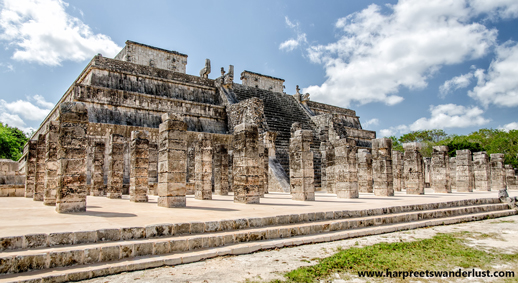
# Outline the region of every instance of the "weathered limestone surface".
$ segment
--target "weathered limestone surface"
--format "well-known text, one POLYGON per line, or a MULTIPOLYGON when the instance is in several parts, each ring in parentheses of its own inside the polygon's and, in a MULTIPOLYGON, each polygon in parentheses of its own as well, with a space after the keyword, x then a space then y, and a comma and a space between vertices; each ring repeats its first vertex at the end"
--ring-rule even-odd
POLYGON ((431 163, 431 158, 427 157, 423 157, 423 161, 422 163, 423 165, 424 187, 429 188, 431 185, 432 174, 431 163))
POLYGON ((456 157, 450 157, 449 162, 449 174, 450 186, 452 191, 457 189, 456 184, 456 174, 457 170, 456 161, 456 157))
POLYGON ((395 191, 402 191, 402 190, 405 186, 405 181, 403 177, 404 163, 403 157, 403 153, 399 151, 393 150, 392 153, 393 175, 393 187, 395 191))
POLYGON ((366 193, 373 193, 373 187, 372 164, 372 154, 366 149, 358 149, 358 184, 359 192, 366 193))
POLYGON ((83 103, 71 102, 65 102, 60 105, 59 121, 60 125, 58 147, 58 173, 59 183, 56 201, 56 211, 60 213, 81 212, 86 210, 86 150, 88 143, 87 133, 88 117, 87 109, 83 103))
POLYGON ((38 136, 37 147, 37 153, 36 170, 35 189, 33 199, 35 201, 44 201, 45 181, 45 166, 46 144, 46 135, 41 134, 38 136))
POLYGON ((154 142, 150 142, 149 145, 149 157, 148 178, 148 183, 149 187, 148 191, 148 195, 156 195, 157 186, 158 182, 158 144, 154 142))
POLYGON ((404 154, 404 174, 406 193, 409 194, 415 194, 420 195, 424 194, 424 183, 423 164, 423 160, 422 156, 419 151, 422 148, 420 143, 413 142, 411 143, 404 143, 403 146, 405 151, 404 154))
POLYGON ((44 205, 55 206, 56 204, 56 199, 59 179, 58 178, 58 164, 57 153, 59 138, 59 131, 60 127, 58 121, 52 121, 47 124, 46 150, 45 163, 45 177, 44 200, 44 205))
POLYGON ((92 144, 93 149, 92 172, 91 183, 90 196, 104 196, 106 193, 106 187, 104 183, 104 172, 105 148, 106 150, 105 142, 97 141, 92 144))
POLYGON ((473 153, 473 167, 475 182, 474 180, 475 186, 475 190, 480 191, 491 191, 491 185, 490 166, 489 159, 486 151, 481 152, 477 152, 473 153))
POLYGON ((229 160, 228 149, 223 145, 218 145, 214 147, 214 166, 213 170, 214 176, 214 195, 228 195, 229 189, 229 160))
POLYGON ((490 155, 491 169, 491 186, 492 190, 505 190, 507 185, 506 182, 506 174, 504 166, 504 154, 499 153, 495 153, 490 155))
POLYGON ((241 74, 240 78, 242 81, 242 85, 247 86, 258 88, 275 92, 283 93, 284 89, 284 80, 282 79, 269 76, 260 74, 245 70, 241 74))
POLYGON ((335 149, 332 143, 330 142, 326 142, 324 143, 325 159, 325 164, 322 165, 326 167, 326 174, 325 191, 329 193, 335 193, 335 186, 336 182, 335 173, 335 149))
POLYGON ((373 170, 373 179, 374 183, 373 188, 374 194, 377 196, 394 196, 393 182, 392 165, 392 160, 391 156, 392 150, 392 140, 387 138, 382 138, 380 139, 374 139, 372 142, 373 170))
POLYGON ((124 144, 126 140, 123 135, 113 134, 109 136, 108 148, 108 170, 107 187, 107 191, 106 196, 111 199, 117 199, 122 197, 123 183, 124 154, 124 144))
POLYGON ((137 202, 147 202, 148 198, 147 193, 149 188, 148 184, 149 180, 149 133, 145 131, 134 131, 131 133, 130 150, 130 201, 137 202))
POLYGON ((182 73, 186 73, 187 55, 175 51, 171 51, 127 40, 125 46, 114 59, 130 62, 142 65, 149 65, 149 66, 173 71, 182 73))
POLYGON ((433 149, 431 161, 431 187, 435 193, 451 193, 451 189, 449 179, 449 165, 448 146, 434 146, 433 149))
POLYGON ((186 186, 187 164, 187 151, 186 134, 187 126, 182 117, 172 114, 164 114, 162 117, 163 122, 160 126, 159 143, 158 176, 158 206, 167 207, 186 207, 186 186))
POLYGON ((456 187, 458 192, 472 192, 474 185, 474 177, 472 163, 472 155, 470 150, 456 150, 456 187))
POLYGON ((336 188, 335 190, 338 198, 359 198, 357 163, 356 160, 357 149, 355 140, 341 139, 335 142, 335 176, 336 188))
POLYGON ((26 167, 26 174, 25 193, 25 197, 29 198, 33 198, 35 189, 36 181, 36 171, 37 155, 37 151, 38 145, 37 140, 29 140, 26 145, 28 149, 26 167))
POLYGON ((293 200, 304 201, 314 201, 315 198, 313 158, 313 154, 310 149, 310 147, 312 140, 312 132, 308 130, 297 130, 292 133, 292 137, 290 139, 289 153, 290 173, 290 191, 293 200))
POLYGON ((234 202, 241 203, 251 204, 260 202, 260 187, 262 186, 259 182, 260 166, 263 161, 259 159, 257 144, 258 143, 259 135, 257 126, 250 124, 244 123, 234 127, 233 152, 233 180, 234 202))
POLYGON ((507 164, 508 165, 505 165, 506 176, 507 188, 509 190, 518 190, 518 184, 517 177, 515 174, 515 169, 513 169, 511 165, 507 164))
POLYGON ((210 137, 202 134, 200 134, 197 141, 198 147, 196 151, 195 160, 195 174, 196 178, 195 183, 195 199, 204 200, 212 200, 212 173, 213 146, 210 137))

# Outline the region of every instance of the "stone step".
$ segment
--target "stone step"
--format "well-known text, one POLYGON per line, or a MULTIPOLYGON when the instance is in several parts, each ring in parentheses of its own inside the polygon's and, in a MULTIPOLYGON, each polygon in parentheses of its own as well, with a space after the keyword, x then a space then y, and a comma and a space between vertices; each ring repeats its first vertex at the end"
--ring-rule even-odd
POLYGON ((171 266, 195 262, 219 256, 246 254, 264 250, 325 242, 386 233, 432 226, 453 224, 471 221, 476 221, 491 218, 503 217, 518 214, 515 209, 504 209, 496 211, 479 212, 467 215, 449 216, 441 218, 416 220, 411 222, 383 224, 379 226, 363 227, 357 227, 346 230, 334 229, 340 227, 334 222, 329 225, 329 229, 325 230, 318 234, 306 234, 300 233, 283 238, 271 239, 252 239, 249 234, 247 241, 239 242, 230 245, 213 247, 201 245, 197 249, 164 255, 141 256, 103 263, 94 263, 86 265, 79 265, 25 272, 21 274, 12 274, 0 275, 0 283, 9 282, 56 282, 77 281, 114 274, 164 266, 171 266))

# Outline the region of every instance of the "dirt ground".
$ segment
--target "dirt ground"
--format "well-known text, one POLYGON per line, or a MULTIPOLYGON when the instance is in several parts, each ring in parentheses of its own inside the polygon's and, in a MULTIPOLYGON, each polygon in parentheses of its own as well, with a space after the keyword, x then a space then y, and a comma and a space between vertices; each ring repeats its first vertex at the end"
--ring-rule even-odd
MULTIPOLYGON (((469 237, 469 244, 481 249, 490 249, 494 248, 502 252, 514 253, 518 251, 518 216, 511 216, 502 218, 444 226, 440 226, 392 233, 318 244, 308 245, 253 253, 247 255, 219 257, 195 263, 125 273, 83 281, 84 283, 153 282, 265 282, 275 279, 283 279, 282 274, 298 267, 317 264, 315 259, 329 256, 335 253, 338 247, 366 246, 382 242, 412 241, 418 239, 430 238, 439 233, 446 233, 466 231, 489 234, 494 236, 478 239, 469 237)), ((517 275, 513 280, 518 280, 518 265, 506 266, 494 266, 493 270, 513 270, 517 275)), ((335 279, 330 280, 335 283, 346 282, 335 273, 335 279)), ((354 276, 348 278, 355 282, 365 282, 361 279, 354 276)), ((475 280, 469 282, 484 282, 475 280)))

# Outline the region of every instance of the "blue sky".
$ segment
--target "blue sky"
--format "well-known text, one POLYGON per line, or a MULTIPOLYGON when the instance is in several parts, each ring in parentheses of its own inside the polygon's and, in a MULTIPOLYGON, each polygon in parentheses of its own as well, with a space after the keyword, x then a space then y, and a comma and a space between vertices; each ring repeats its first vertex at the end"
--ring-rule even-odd
POLYGON ((27 131, 38 126, 42 120, 96 53, 112 58, 129 40, 180 52, 188 55, 187 73, 197 75, 204 64, 205 57, 211 59, 213 72, 208 77, 217 78, 220 67, 235 66, 235 81, 239 82, 239 72, 248 70, 285 79, 286 93, 293 94, 297 85, 314 100, 356 110, 364 128, 377 131, 378 137, 403 134, 413 130, 440 128, 451 134, 465 134, 483 128, 518 129, 518 0, 358 1, 116 1, 2 0, 0 6, 0 121, 27 131))

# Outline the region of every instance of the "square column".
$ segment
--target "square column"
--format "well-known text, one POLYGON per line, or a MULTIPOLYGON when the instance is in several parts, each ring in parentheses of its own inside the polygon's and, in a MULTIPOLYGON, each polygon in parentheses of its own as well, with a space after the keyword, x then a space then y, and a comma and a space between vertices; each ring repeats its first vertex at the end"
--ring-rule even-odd
POLYGON ((150 142, 149 145, 149 157, 148 178, 148 195, 157 195, 158 173, 158 146, 156 143, 150 142))
POLYGON ((431 187, 432 177, 431 162, 431 158, 427 157, 423 157, 422 163, 423 165, 423 171, 422 169, 423 175, 424 187, 428 188, 431 187))
POLYGON ((148 198, 147 194, 149 187, 148 188, 149 176, 148 172, 149 168, 149 132, 145 131, 131 131, 130 152, 130 201, 135 202, 148 202, 148 198))
POLYGON ((448 146, 434 146, 433 149, 431 161, 431 187, 435 193, 451 193, 451 188, 449 182, 449 165, 448 146))
POLYGON ((504 154, 499 153, 495 153, 490 155, 491 163, 491 188, 494 190, 505 190, 507 186, 506 181, 506 176, 504 164, 504 154))
POLYGON ((373 189, 375 196, 394 196, 393 184, 392 163, 392 159, 391 155, 392 151, 392 140, 387 138, 381 138, 372 140, 373 171, 373 182, 374 180, 373 189))
POLYGON ((260 167, 263 161, 259 159, 258 148, 259 136, 257 126, 252 124, 242 123, 234 127, 233 150, 233 162, 232 171, 233 175, 232 182, 233 183, 232 188, 234 192, 234 202, 239 203, 252 204, 260 202, 260 190, 262 185, 259 181, 260 167))
POLYGON ((472 155, 470 150, 456 150, 456 164, 457 168, 456 175, 456 182, 457 192, 473 192, 474 182, 474 177, 472 163, 472 155))
POLYGON ((28 198, 33 198, 35 190, 36 182, 36 177, 37 155, 38 144, 37 140, 28 140, 26 145, 28 153, 27 154, 27 159, 25 169, 26 167, 25 197, 28 198))
POLYGON ((406 193, 409 194, 415 194, 420 195, 424 194, 424 179, 423 168, 424 170, 423 160, 422 156, 419 151, 421 148, 421 144, 416 142, 410 143, 404 143, 403 146, 405 151, 404 154, 404 174, 406 193))
POLYGON ((405 184, 403 176, 403 168, 404 164, 403 157, 403 153, 399 151, 393 150, 392 152, 393 174, 393 187, 395 191, 402 191, 402 190, 405 186, 405 184))
POLYGON ((187 126, 182 117, 171 113, 162 114, 162 122, 159 127, 159 139, 158 143, 159 148, 158 167, 158 185, 157 189, 158 195, 158 206, 171 208, 174 207, 186 207, 186 191, 187 169, 187 147, 186 136, 187 126))
POLYGON ((45 166, 46 144, 46 135, 41 134, 38 136, 37 147, 37 153, 36 170, 35 189, 33 199, 35 201, 44 201, 45 181, 45 166))
POLYGON ((203 134, 198 134, 198 147, 196 151, 195 160, 195 174, 196 178, 195 183, 195 199, 202 200, 212 200, 212 165, 213 153, 212 142, 210 136, 203 134))
POLYGON ((58 165, 57 152, 59 137, 59 130, 60 126, 58 121, 49 121, 46 126, 47 137, 46 138, 46 145, 45 168, 45 177, 44 200, 44 205, 52 206, 56 205, 57 192, 58 186, 58 165))
POLYGON ((124 160, 124 145, 126 141, 125 137, 121 135, 116 134, 112 134, 109 138, 108 145, 108 167, 107 190, 106 197, 112 199, 118 199, 122 198, 123 182, 124 160))
POLYGON ((481 152, 477 152, 473 153, 473 160, 474 182, 474 186, 476 191, 491 191, 491 181, 489 159, 487 152, 483 151, 481 152))
POLYGON ((321 147, 321 151, 325 153, 325 160, 322 167, 325 167, 325 187, 322 188, 328 193, 334 193, 335 191, 335 148, 331 142, 322 142, 321 147))
POLYGON ((356 160, 357 149, 355 140, 349 140, 345 138, 334 142, 335 150, 335 183, 336 181, 335 190, 338 198, 359 198, 357 163, 356 160))
POLYGON ((449 160, 449 175, 450 187, 452 191, 457 189, 456 184, 456 173, 457 169, 456 162, 456 157, 450 157, 449 160))
POLYGON ((373 189, 372 166, 372 154, 366 149, 358 149, 358 184, 359 192, 366 193, 373 193, 373 189))
POLYGON ((229 157, 227 148, 223 145, 215 146, 214 157, 214 194, 219 195, 228 195, 229 187, 229 182, 228 178, 229 170, 228 165, 229 161, 229 157))
POLYGON ((290 140, 289 151, 290 184, 290 192, 293 200, 302 201, 315 201, 314 184, 313 152, 311 152, 310 147, 313 138, 311 130, 297 130, 292 132, 290 140))
POLYGON ((508 164, 506 164, 505 167, 506 175, 507 189, 510 190, 518 190, 518 185, 517 178, 515 174, 515 169, 513 169, 512 165, 508 164))
POLYGON ((104 183, 104 163, 105 143, 103 142, 97 141, 93 143, 92 173, 91 181, 91 185, 90 196, 104 196, 106 193, 106 187, 104 183))
POLYGON ((62 102, 59 108, 59 119, 60 125, 58 147, 58 173, 59 183, 56 202, 56 211, 60 213, 82 212, 86 211, 86 192, 87 188, 86 179, 86 150, 88 143, 87 133, 88 119, 88 115, 86 107, 83 103, 73 102, 62 102))

